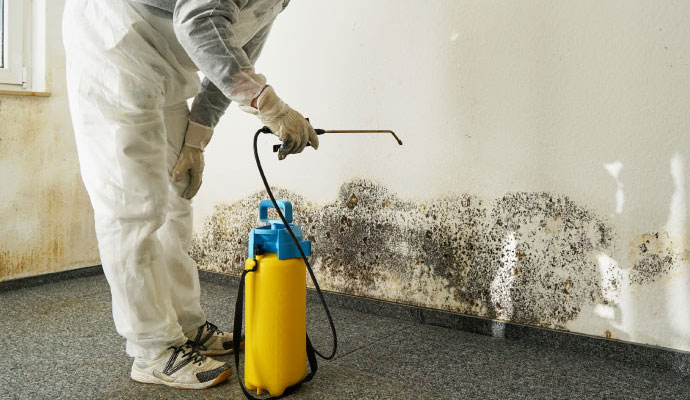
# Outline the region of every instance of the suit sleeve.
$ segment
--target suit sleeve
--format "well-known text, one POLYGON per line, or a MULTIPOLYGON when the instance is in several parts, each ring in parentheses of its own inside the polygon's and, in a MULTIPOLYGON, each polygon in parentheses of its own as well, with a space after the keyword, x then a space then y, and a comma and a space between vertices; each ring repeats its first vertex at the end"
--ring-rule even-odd
MULTIPOLYGON (((215 127, 219 120, 226 111, 232 101, 207 77, 203 79, 201 92, 194 98, 191 109, 190 119, 206 126, 215 127)), ((255 64, 262 50, 272 26, 270 24, 259 31, 243 48, 244 53, 246 54, 252 66, 255 64)))
MULTIPOLYGON (((258 95, 266 84, 266 80, 263 75, 255 73, 253 65, 244 48, 240 46, 231 28, 232 24, 236 23, 241 8, 247 0, 177 0, 173 15, 173 24, 177 38, 194 63, 206 77, 225 97, 242 105, 249 105, 254 98, 258 95)), ((207 84, 207 88, 212 87, 207 84)))

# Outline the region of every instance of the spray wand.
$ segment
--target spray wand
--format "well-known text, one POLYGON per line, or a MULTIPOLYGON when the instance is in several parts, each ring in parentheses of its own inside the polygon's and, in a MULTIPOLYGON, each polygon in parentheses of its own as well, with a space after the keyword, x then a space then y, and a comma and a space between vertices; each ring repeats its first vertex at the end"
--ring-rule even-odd
MULTIPOLYGON (((394 137, 398 144, 402 146, 403 144, 402 140, 398 137, 394 131, 390 130, 333 130, 315 129, 317 135, 322 135, 328 133, 390 133, 394 137)), ((261 130, 262 133, 272 134, 273 132, 267 127, 263 127, 261 130)), ((277 145, 273 145, 273 152, 278 152, 281 146, 280 144, 275 144, 277 145)), ((307 146, 311 146, 308 143, 307 146)))

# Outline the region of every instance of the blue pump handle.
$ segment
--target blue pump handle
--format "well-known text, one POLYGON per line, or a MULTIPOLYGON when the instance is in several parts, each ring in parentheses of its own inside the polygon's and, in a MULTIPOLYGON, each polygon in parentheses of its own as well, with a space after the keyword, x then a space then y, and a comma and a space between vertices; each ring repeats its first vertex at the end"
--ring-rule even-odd
MULTIPOLYGON (((260 202, 259 209, 259 218, 261 222, 283 222, 280 220, 275 220, 275 221, 268 219, 268 208, 274 208, 272 201, 267 199, 260 202)), ((288 223, 292 223, 292 206, 290 202, 282 200, 276 200, 279 207, 283 212, 284 216, 288 223)))

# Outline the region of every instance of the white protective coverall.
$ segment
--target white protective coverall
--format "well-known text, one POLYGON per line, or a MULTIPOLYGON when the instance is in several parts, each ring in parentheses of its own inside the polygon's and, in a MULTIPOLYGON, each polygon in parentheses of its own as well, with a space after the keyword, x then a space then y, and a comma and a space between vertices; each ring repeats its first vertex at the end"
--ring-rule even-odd
MULTIPOLYGON (((197 73, 198 60, 192 61, 176 38, 170 13, 125 0, 67 0, 63 22, 63 34, 67 60, 67 87, 82 177, 92 203, 101 262, 111 290, 114 322, 118 332, 127 339, 127 353, 133 357, 156 359, 169 345, 179 345, 187 341, 183 333, 196 329, 207 320, 201 308, 198 272, 195 263, 188 254, 192 230, 192 203, 180 196, 190 181, 172 182, 171 174, 181 150, 190 113, 185 100, 197 96, 191 111, 199 122, 212 128, 233 99, 246 106, 265 84, 266 79, 241 65, 246 74, 223 81, 225 97, 207 78, 201 86, 197 73)), ((283 0, 242 0, 243 8, 237 8, 238 1, 225 0, 234 7, 232 30, 236 47, 244 49, 242 56, 254 65, 274 18, 288 2, 283 0)), ((194 4, 188 1, 187 6, 191 14, 194 4)))

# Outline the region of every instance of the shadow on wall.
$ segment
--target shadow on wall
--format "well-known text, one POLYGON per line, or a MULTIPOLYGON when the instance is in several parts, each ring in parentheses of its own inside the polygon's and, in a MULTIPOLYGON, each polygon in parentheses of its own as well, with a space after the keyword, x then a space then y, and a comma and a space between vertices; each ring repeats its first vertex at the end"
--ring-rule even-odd
MULTIPOLYGON (((591 210, 574 203, 566 197, 547 193, 511 193, 488 204, 475 196, 467 195, 442 197, 428 202, 417 202, 400 198, 381 185, 367 180, 355 180, 342 185, 336 202, 320 206, 309 202, 299 195, 282 189, 275 190, 277 197, 291 201, 295 208, 295 223, 301 225, 307 238, 313 241, 313 264, 323 289, 344 293, 557 329, 565 329, 566 323, 576 318, 584 305, 599 305, 617 310, 622 275, 616 263, 605 254, 615 254, 611 228, 591 210)), ((194 240, 191 254, 202 267, 213 271, 239 275, 246 257, 249 230, 257 225, 257 210, 264 193, 256 193, 229 205, 219 205, 194 240)), ((662 267, 648 273, 659 274, 668 269, 662 267)))

